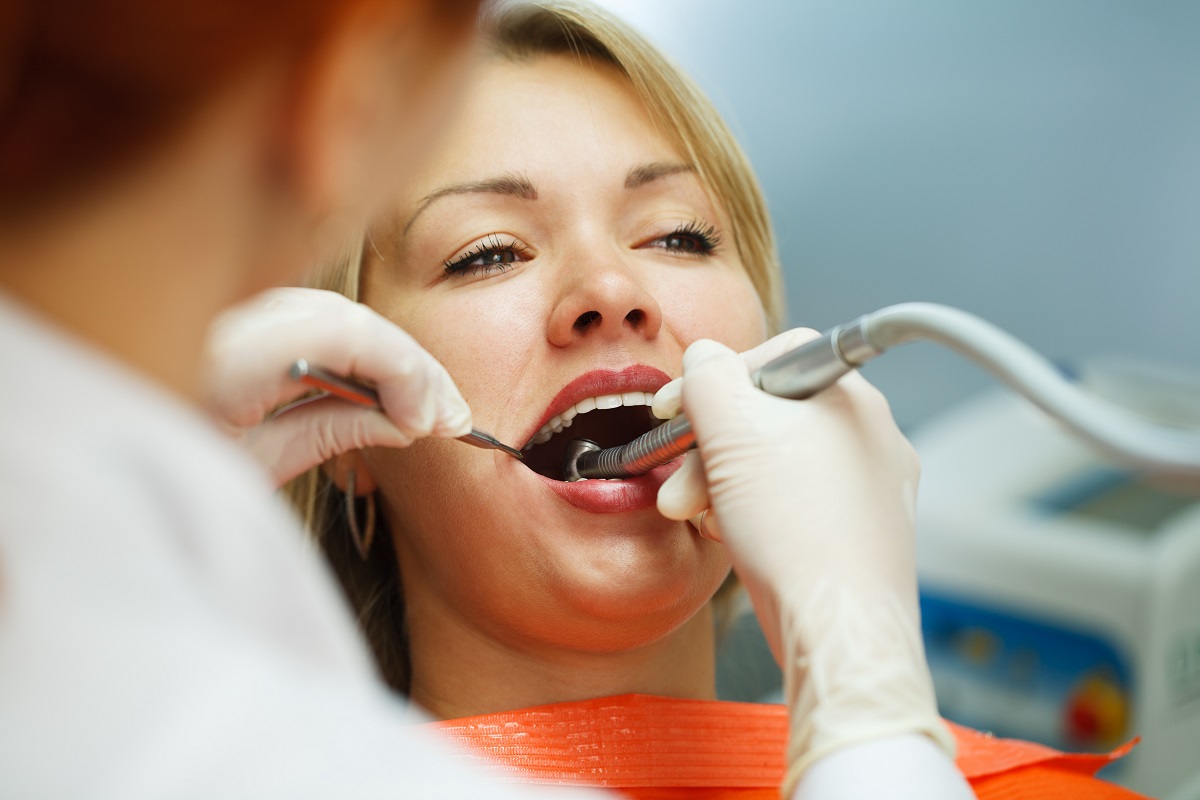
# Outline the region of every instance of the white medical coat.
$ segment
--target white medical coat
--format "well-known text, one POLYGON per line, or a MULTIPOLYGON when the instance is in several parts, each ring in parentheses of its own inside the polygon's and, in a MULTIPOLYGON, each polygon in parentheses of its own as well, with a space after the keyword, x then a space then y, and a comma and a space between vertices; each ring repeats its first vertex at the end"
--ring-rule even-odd
POLYGON ((511 790, 484 783, 411 727, 425 719, 384 690, 332 578, 256 465, 197 413, 111 360, 56 331, 0 295, 0 798, 505 797, 511 790))

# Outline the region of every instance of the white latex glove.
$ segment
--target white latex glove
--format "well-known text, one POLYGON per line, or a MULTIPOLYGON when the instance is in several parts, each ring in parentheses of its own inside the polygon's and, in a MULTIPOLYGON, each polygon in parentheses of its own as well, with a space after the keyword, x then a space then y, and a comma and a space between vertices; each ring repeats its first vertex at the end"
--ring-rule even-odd
POLYGON ((299 287, 269 290, 222 314, 210 330, 207 358, 210 407, 222 425, 241 440, 280 485, 341 453, 370 446, 403 447, 424 436, 457 437, 471 431, 471 412, 445 369, 404 331, 368 307, 333 292, 299 287), (310 392, 312 388, 291 379, 288 368, 299 357, 338 374, 368 381, 378 389, 384 413, 334 398, 307 403, 271 418, 271 411, 310 392))
POLYGON ((657 507, 669 519, 690 519, 711 506, 700 523, 701 533, 724 543, 748 592, 782 671, 791 715, 786 798, 805 769, 816 759, 848 745, 905 733, 925 733, 952 755, 954 740, 940 719, 920 634, 914 554, 914 510, 919 467, 914 451, 896 427, 884 397, 855 372, 805 402, 776 398, 754 388, 748 372, 816 335, 814 331, 798 329, 781 335, 742 356, 710 340, 694 342, 684 355, 684 377, 660 391, 653 406, 658 416, 672 416, 682 404, 697 435, 698 449, 660 489, 657 507))

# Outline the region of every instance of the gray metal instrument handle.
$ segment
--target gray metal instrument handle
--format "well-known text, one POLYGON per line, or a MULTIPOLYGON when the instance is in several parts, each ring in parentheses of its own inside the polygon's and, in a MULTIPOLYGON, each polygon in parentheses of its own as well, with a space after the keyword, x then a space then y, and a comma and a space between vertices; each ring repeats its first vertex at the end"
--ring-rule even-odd
MULTIPOLYGON (((695 435, 685 414, 681 414, 624 445, 605 449, 585 449, 581 452, 568 450, 568 458, 575 461, 566 465, 566 474, 570 480, 593 478, 625 478, 643 474, 658 466, 668 463, 695 446, 695 435)), ((831 332, 782 355, 755 371, 751 377, 757 387, 771 394, 792 399, 804 399, 831 385, 853 368, 842 359, 836 348, 836 336, 831 332)))
MULTIPOLYGON (((807 398, 835 383, 842 376, 894 346, 916 340, 937 342, 972 360, 1114 460, 1136 470, 1200 481, 1200 431, 1159 426, 1085 391, 1065 379, 1056 368, 1034 350, 992 324, 961 310, 930 303, 905 303, 884 308, 840 326, 768 363, 753 375, 754 383, 769 394, 796 399, 807 398)), ((573 468, 581 478, 631 477, 677 458, 679 450, 669 431, 655 437, 659 427, 624 446, 580 454, 573 468)))

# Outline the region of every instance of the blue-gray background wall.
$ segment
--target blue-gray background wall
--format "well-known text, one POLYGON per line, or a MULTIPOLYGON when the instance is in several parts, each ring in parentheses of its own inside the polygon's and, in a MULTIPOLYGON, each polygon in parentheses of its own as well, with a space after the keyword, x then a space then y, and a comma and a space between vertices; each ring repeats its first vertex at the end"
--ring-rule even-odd
MULTIPOLYGON (((929 300, 960 306, 1000 324, 1056 360, 1071 362, 1096 355, 1124 355, 1200 370, 1200 2, 1084 0, 608 0, 604 3, 639 28, 694 75, 729 120, 755 164, 770 203, 785 267, 791 323, 823 328, 883 305, 906 300, 929 300)), ((911 427, 991 383, 974 367, 928 345, 912 345, 874 364, 866 373, 886 392, 902 425, 911 427)))

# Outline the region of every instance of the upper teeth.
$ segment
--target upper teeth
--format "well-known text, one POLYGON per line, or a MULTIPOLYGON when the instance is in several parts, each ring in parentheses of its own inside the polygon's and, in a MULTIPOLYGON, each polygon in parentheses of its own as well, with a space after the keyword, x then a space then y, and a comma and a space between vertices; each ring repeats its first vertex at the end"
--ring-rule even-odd
POLYGON ((626 406, 651 406, 655 394, 651 392, 632 391, 619 394, 602 395, 585 399, 566 409, 546 422, 535 434, 524 449, 546 442, 554 435, 571 426, 575 417, 598 408, 603 410, 626 406))

